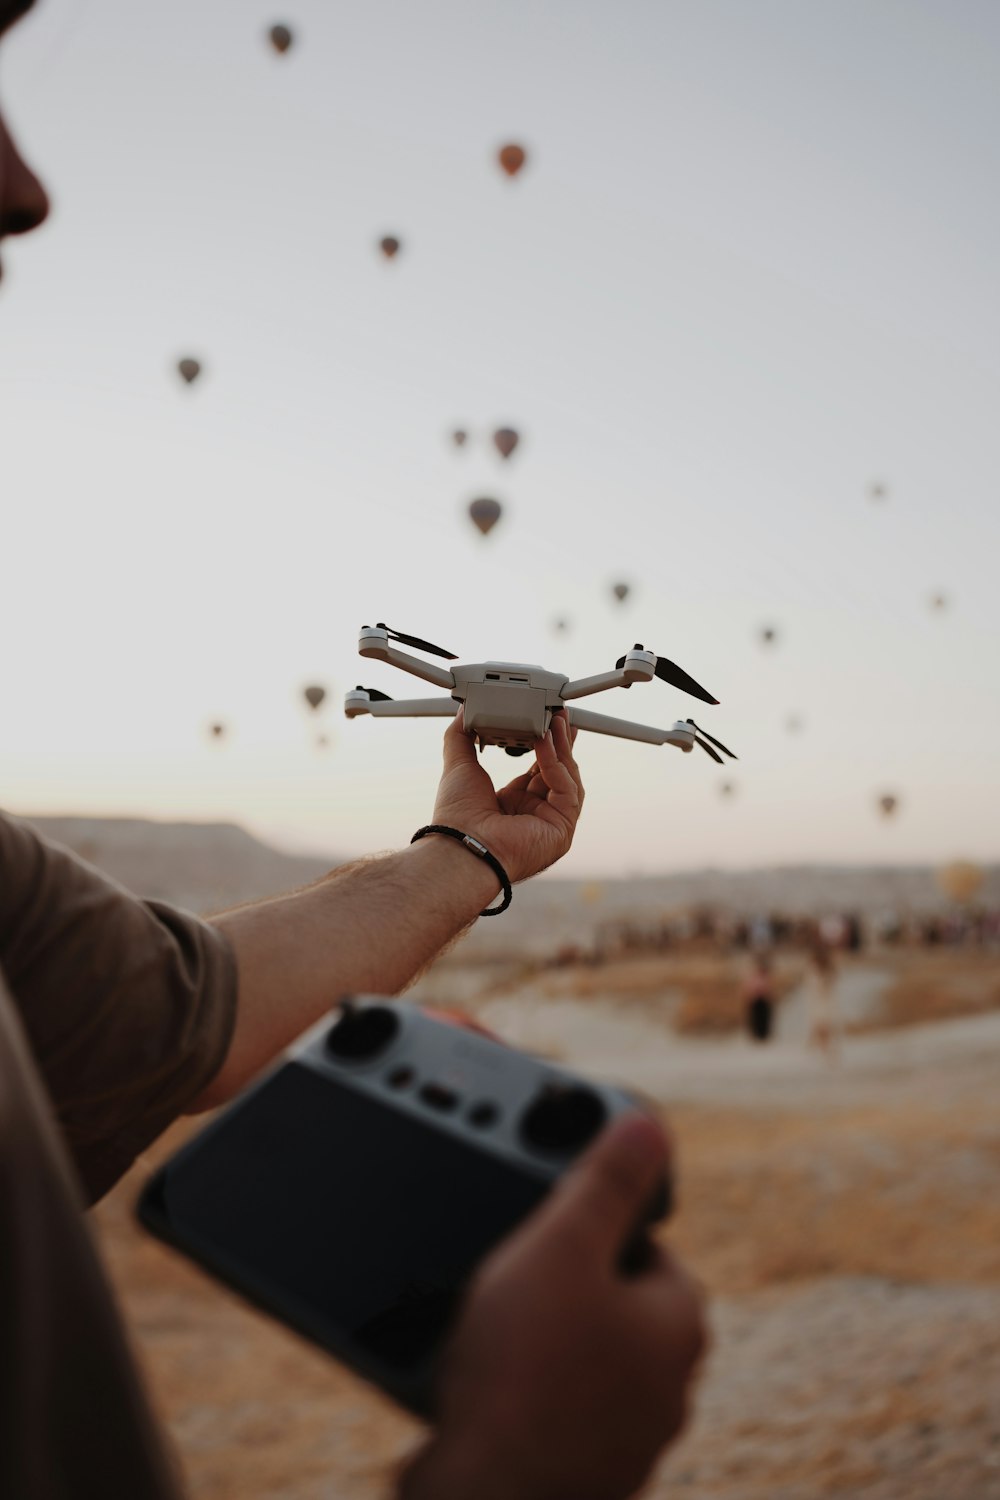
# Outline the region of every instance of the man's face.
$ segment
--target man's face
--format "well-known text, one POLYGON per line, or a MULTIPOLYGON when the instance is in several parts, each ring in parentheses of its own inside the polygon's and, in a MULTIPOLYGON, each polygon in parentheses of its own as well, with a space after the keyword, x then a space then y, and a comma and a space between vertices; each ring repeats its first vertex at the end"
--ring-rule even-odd
MULTIPOLYGON (((48 212, 48 200, 43 186, 20 155, 0 112, 0 242, 7 235, 28 233, 43 222, 48 212)), ((0 47, 14 23, 32 7, 32 0, 0 0, 0 47)))

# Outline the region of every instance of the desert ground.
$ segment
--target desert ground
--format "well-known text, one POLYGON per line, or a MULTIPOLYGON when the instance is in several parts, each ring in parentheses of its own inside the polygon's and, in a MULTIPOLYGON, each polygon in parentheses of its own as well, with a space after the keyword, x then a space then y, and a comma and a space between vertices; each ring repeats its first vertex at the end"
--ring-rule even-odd
MULTIPOLYGON (((780 1003, 775 1038, 755 1046, 740 1030, 740 977, 746 958, 708 953, 644 955, 601 964, 466 961, 461 947, 422 980, 411 998, 463 1005, 509 1041, 639 1089, 669 1120, 680 1150, 680 1206, 666 1233, 707 1287, 713 1338, 690 1431, 663 1461, 648 1493, 728 1500, 814 1500, 817 1495, 887 1500, 1000 1500, 1000 954, 966 949, 867 952, 842 960, 836 987, 841 1040, 833 1058, 811 1047, 806 961, 792 954, 779 960, 780 1003)), ((372 1500, 392 1494, 394 1470, 422 1436, 418 1425, 320 1353, 244 1305, 133 1226, 133 1204, 144 1177, 192 1127, 184 1123, 159 1143, 93 1216, 158 1406, 170 1427, 193 1500, 372 1500)))

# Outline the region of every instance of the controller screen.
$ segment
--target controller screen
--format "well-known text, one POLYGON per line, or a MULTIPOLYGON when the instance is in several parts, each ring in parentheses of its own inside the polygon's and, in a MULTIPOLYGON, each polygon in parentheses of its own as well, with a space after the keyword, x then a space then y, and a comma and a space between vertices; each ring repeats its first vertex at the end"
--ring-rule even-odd
POLYGON ((548 1189, 505 1163, 297 1064, 291 1062, 166 1170, 161 1200, 177 1240, 280 1313, 289 1315, 322 1342, 347 1337, 393 1367, 406 1368, 426 1359, 441 1338, 464 1282, 483 1255, 538 1203, 548 1189))

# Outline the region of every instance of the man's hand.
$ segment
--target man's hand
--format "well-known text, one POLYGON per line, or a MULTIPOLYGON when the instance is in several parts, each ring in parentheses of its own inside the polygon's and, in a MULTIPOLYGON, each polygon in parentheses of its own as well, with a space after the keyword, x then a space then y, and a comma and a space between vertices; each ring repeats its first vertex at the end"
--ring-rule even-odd
POLYGON ((439 1430, 403 1479, 401 1500, 625 1500, 641 1487, 662 1447, 678 1434, 685 1420, 688 1388, 705 1341, 699 1292, 668 1253, 657 1246, 651 1263, 638 1275, 624 1278, 616 1264, 667 1165, 668 1149, 660 1128, 639 1115, 612 1125, 535 1214, 484 1265, 473 1284, 444 1362, 438 1409, 439 1430))
POLYGON ((480 839, 506 869, 512 883, 530 877, 552 864, 569 850, 585 796, 581 779, 572 751, 573 739, 563 713, 553 714, 550 730, 537 745, 534 765, 499 792, 478 760, 474 740, 465 730, 461 708, 444 736, 444 769, 434 809, 433 822, 455 827, 480 839))

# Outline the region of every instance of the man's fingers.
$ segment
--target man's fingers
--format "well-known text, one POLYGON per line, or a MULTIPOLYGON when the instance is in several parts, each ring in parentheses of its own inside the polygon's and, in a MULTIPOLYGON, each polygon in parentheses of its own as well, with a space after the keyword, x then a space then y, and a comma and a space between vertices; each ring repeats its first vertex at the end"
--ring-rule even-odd
POLYGON ((564 1178, 530 1223, 537 1248, 547 1243, 561 1255, 571 1243, 575 1253, 591 1253, 610 1269, 656 1193, 659 1184, 669 1169, 670 1149, 665 1134, 657 1122, 639 1113, 617 1120, 603 1132, 581 1160, 564 1178))
POLYGON ((577 812, 582 801, 582 789, 566 761, 560 758, 550 733, 537 743, 536 756, 540 775, 549 791, 548 802, 566 815, 577 812))
POLYGON ((552 715, 551 728, 554 749, 559 762, 564 765, 575 783, 582 803, 584 792, 582 777, 573 754, 573 747, 578 730, 570 727, 565 711, 552 715))

